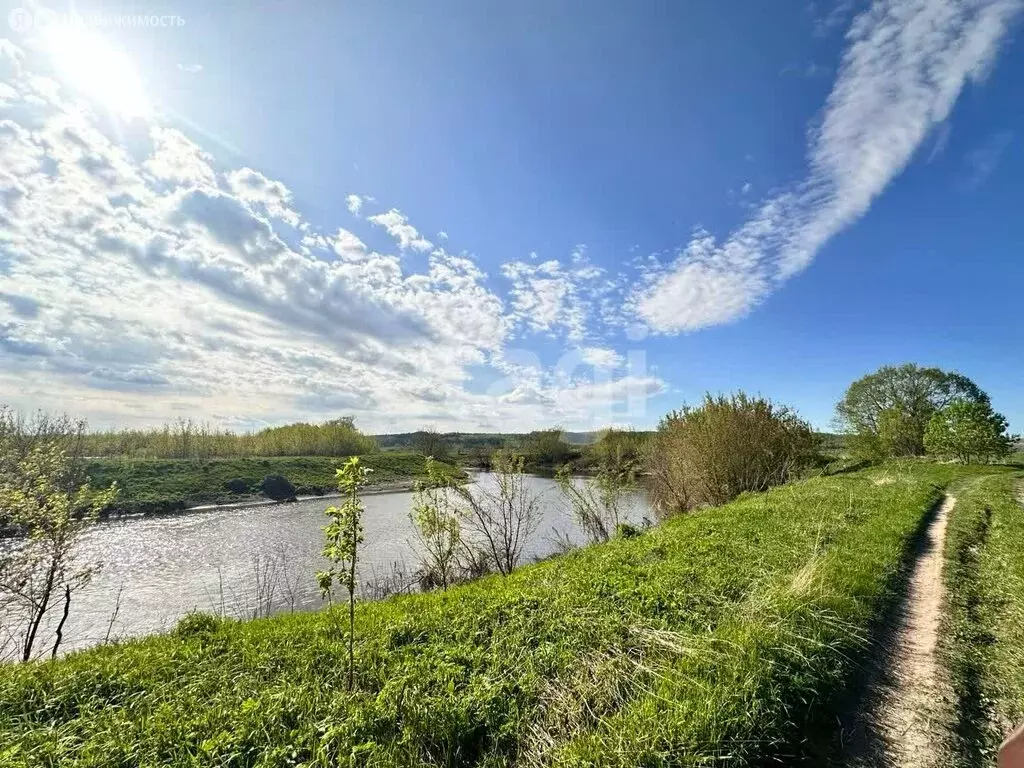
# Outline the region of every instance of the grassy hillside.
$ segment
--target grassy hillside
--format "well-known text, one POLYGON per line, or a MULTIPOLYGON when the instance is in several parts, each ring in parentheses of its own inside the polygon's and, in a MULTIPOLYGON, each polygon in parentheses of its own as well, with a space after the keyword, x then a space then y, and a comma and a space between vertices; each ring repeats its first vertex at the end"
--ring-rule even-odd
POLYGON ((291 615, 244 623, 190 621, 188 631, 74 654, 62 660, 0 668, 0 763, 7 765, 415 766, 426 764, 457 766, 550 763, 566 765, 752 765, 775 761, 788 764, 810 756, 820 765, 834 727, 834 709, 876 621, 885 609, 910 541, 945 485, 964 471, 923 463, 805 481, 669 521, 637 538, 619 540, 450 590, 359 605, 356 616, 357 684, 354 693, 345 692, 345 638, 340 617, 329 612, 291 615))
POLYGON ((950 522, 946 551, 946 579, 949 605, 943 651, 954 687, 956 722, 951 764, 963 766, 992 765, 995 750, 1014 725, 1024 720, 1024 510, 1014 496, 1024 481, 1022 474, 1003 474, 979 478, 957 490, 958 502, 950 522))
MULTIPOLYGON (((187 459, 103 459, 90 461, 87 472, 95 486, 105 486, 116 481, 122 490, 111 512, 154 512, 169 511, 206 503, 223 503, 259 497, 262 478, 272 474, 282 474, 295 486, 298 494, 319 494, 336 490, 335 471, 345 459, 323 456, 261 458, 255 457, 199 460, 187 459), (241 479, 248 486, 248 493, 234 494, 226 488, 231 479, 241 479)), ((424 458, 420 455, 389 452, 385 454, 372 454, 362 457, 365 464, 374 470, 370 480, 377 486, 413 480, 424 473, 424 458)))

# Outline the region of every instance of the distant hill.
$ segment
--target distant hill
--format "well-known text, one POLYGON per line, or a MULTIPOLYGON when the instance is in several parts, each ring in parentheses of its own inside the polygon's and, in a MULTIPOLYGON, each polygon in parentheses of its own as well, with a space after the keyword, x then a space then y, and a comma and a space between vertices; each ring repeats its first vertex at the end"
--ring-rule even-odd
MULTIPOLYGON (((495 449, 511 444, 515 444, 527 437, 529 433, 472 433, 451 432, 447 433, 435 433, 433 437, 444 441, 453 451, 468 451, 472 449, 491 448, 495 449)), ((415 450, 422 444, 424 432, 414 432, 372 435, 382 450, 415 450)), ((600 438, 601 430, 584 432, 562 432, 563 438, 570 445, 582 446, 592 444, 600 438)), ((839 450, 845 447, 846 435, 827 433, 819 433, 825 449, 839 450)))

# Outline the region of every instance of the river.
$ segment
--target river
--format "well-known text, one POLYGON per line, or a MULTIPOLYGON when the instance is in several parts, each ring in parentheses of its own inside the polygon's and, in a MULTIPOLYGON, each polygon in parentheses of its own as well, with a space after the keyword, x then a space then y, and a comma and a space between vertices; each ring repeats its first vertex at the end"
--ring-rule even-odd
MULTIPOLYGON (((325 508, 335 500, 313 499, 295 503, 210 509, 160 517, 129 517, 100 521, 83 537, 79 552, 83 562, 103 562, 103 567, 87 586, 75 593, 62 647, 64 652, 110 640, 170 630, 187 613, 198 610, 243 617, 293 610, 316 610, 323 604, 312 574, 323 565, 321 554, 325 508)), ((366 582, 380 583, 393 573, 396 562, 410 575, 417 563, 409 513, 414 494, 406 492, 365 495, 365 540, 360 552, 359 579, 363 593, 373 596, 366 582)), ((530 476, 527 486, 539 499, 541 521, 526 547, 523 562, 552 554, 557 548, 555 530, 574 543, 583 543, 583 537, 552 479, 530 476)), ((639 493, 631 501, 628 517, 637 523, 646 513, 646 504, 639 493)), ((476 474, 475 483, 494 482, 487 473, 476 474)))

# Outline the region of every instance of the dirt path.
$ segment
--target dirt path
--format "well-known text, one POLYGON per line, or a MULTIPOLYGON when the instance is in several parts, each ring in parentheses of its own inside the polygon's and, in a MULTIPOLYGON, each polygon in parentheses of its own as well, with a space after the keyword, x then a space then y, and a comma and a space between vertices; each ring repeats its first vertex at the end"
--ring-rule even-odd
POLYGON ((905 599, 893 617, 893 625, 878 649, 864 707, 854 728, 847 734, 852 738, 847 765, 877 768, 937 768, 941 763, 944 714, 949 698, 941 677, 936 653, 943 608, 944 588, 942 579, 944 542, 948 518, 956 499, 947 495, 929 522, 915 553, 915 558, 908 573, 905 599))
POLYGON ((882 696, 879 723, 886 749, 888 766, 937 766, 939 762, 940 744, 943 735, 941 706, 946 698, 936 653, 943 608, 944 590, 942 575, 944 558, 943 553, 948 516, 956 502, 955 498, 947 496, 928 527, 923 545, 911 573, 905 607, 901 613, 891 649, 891 684, 882 696))
POLYGON ((942 748, 951 697, 940 671, 937 649, 943 612, 944 586, 942 579, 945 535, 949 514, 956 502, 955 498, 946 496, 919 535, 905 578, 905 595, 890 617, 888 626, 866 662, 857 702, 840 724, 844 768, 938 768, 942 763, 942 748))

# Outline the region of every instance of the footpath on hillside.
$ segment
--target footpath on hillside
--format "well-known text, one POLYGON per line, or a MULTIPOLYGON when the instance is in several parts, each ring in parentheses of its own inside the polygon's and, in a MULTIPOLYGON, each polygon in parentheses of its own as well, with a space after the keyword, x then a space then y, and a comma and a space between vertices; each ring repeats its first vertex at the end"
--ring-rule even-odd
POLYGON ((862 711, 849 733, 845 751, 849 758, 847 766, 863 768, 936 768, 941 765, 944 713, 950 695, 940 673, 937 651, 944 599, 943 567, 945 538, 948 518, 956 502, 954 497, 946 496, 927 524, 908 570, 906 594, 894 615, 873 662, 862 711))

